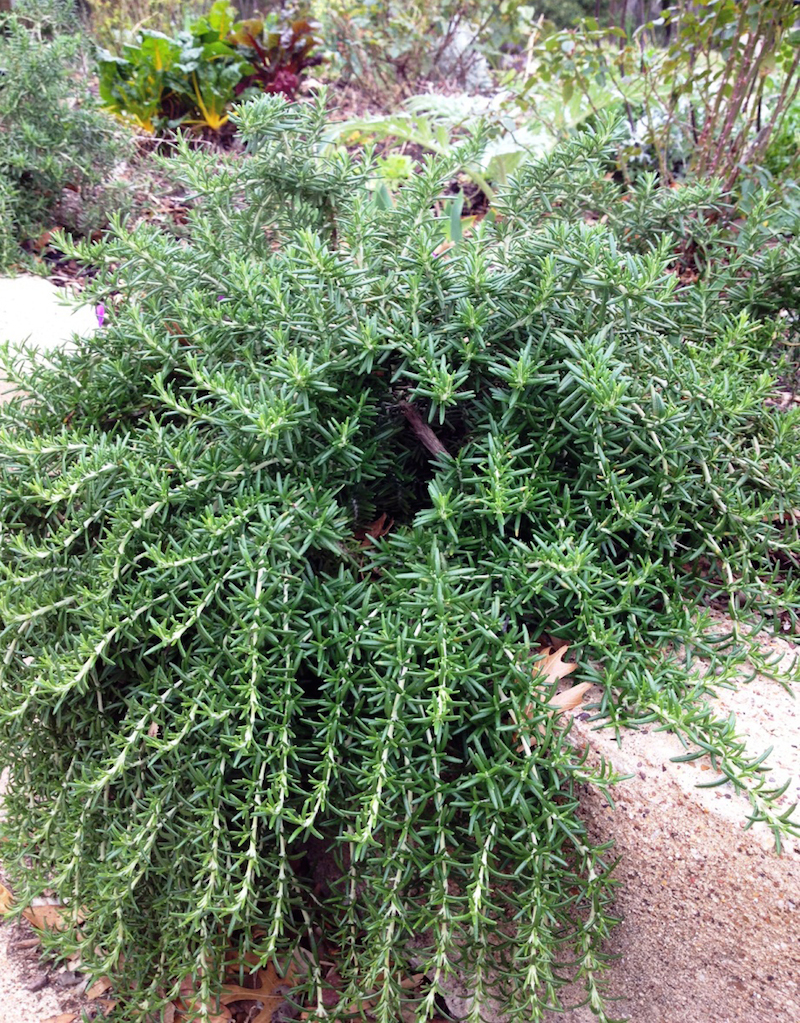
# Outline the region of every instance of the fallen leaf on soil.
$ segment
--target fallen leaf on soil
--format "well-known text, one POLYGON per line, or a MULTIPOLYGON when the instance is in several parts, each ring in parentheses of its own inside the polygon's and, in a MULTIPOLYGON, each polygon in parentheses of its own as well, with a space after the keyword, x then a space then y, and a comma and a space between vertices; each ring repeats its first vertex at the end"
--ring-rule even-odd
POLYGON ((66 926, 63 915, 63 905, 59 903, 32 904, 23 911, 23 916, 35 927, 40 930, 48 929, 55 930, 63 930, 66 926))
POLYGON ((37 252, 40 252, 48 246, 53 236, 53 230, 44 230, 34 242, 34 247, 37 252))
MULTIPOLYGON (((204 1007, 196 992, 195 982, 188 976, 180 985, 180 997, 162 1011, 161 1023, 174 1023, 177 1013, 180 1020, 196 1020, 204 1007)), ((225 1005, 220 1005, 220 1013, 212 1013, 206 1005, 206 1014, 202 1017, 210 1023, 228 1023, 232 1019, 232 1015, 225 1005)))
POLYGON ((533 670, 534 677, 540 680, 540 685, 546 685, 554 683, 574 671, 577 666, 577 662, 565 662, 562 657, 569 646, 565 644, 558 648, 546 647, 539 651, 543 656, 534 663, 533 670))
POLYGON ((548 706, 554 707, 558 713, 575 708, 581 704, 583 696, 586 692, 592 688, 592 683, 581 683, 556 695, 548 702, 548 706))
MULTIPOLYGON (((551 646, 543 649, 544 657, 534 664, 534 679, 540 679, 539 688, 551 686, 574 671, 577 666, 577 662, 565 662, 563 657, 568 645, 566 644, 555 650, 551 646)), ((592 687, 592 683, 580 683, 555 695, 549 700, 547 705, 553 708, 555 713, 559 714, 566 710, 574 709, 581 704, 583 696, 592 687)), ((526 712, 531 716, 531 711, 529 707, 526 712)))
POLYGON ((43 1023, 73 1023, 77 1018, 77 1013, 69 1012, 50 1017, 40 1022, 43 1023))
POLYGON ((0 883, 0 913, 4 913, 10 910, 14 900, 12 894, 6 886, 0 883))
POLYGON ((257 972, 258 987, 248 988, 233 984, 226 984, 223 988, 220 997, 221 1004, 226 1007, 236 1001, 257 1001, 262 1004, 262 1008, 250 1023, 271 1023, 272 1014, 285 1000, 286 988, 291 987, 296 971, 294 964, 290 964, 284 977, 279 976, 272 963, 257 972))
POLYGON ((372 523, 361 528, 355 530, 353 535, 360 543, 364 547, 370 546, 370 539, 377 540, 387 535, 391 530, 394 524, 394 520, 387 517, 386 513, 383 513, 372 523))
MULTIPOLYGON (((575 670, 578 662, 564 662, 564 654, 568 648, 566 644, 559 648, 545 647, 538 653, 544 655, 533 665, 533 674, 539 690, 543 693, 575 670)), ((577 708, 582 702, 584 694, 593 687, 591 683, 580 683, 555 695, 548 700, 547 706, 552 708, 551 715, 557 716, 565 711, 577 708)), ((534 708, 528 705, 524 711, 529 720, 534 717, 534 708)), ((540 735, 544 735, 546 729, 540 723, 537 728, 540 735)))
POLYGON ((74 923, 79 925, 85 923, 88 911, 83 906, 74 921, 70 918, 69 909, 55 897, 42 897, 33 899, 31 905, 23 911, 23 915, 37 929, 63 930, 74 923))
POLYGON ((91 986, 86 993, 87 999, 94 999, 98 998, 106 992, 111 986, 111 980, 107 977, 104 976, 99 979, 93 984, 91 986))

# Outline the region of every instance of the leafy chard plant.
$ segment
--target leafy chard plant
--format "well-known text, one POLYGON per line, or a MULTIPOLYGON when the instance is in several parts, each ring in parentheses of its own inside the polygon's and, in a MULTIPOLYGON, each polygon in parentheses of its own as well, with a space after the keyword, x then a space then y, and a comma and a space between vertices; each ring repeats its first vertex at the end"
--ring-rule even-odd
POLYGON ((766 821, 777 837, 797 832, 759 762, 710 711, 705 698, 759 653, 746 627, 798 612, 799 413, 770 406, 782 310, 797 308, 797 245, 770 246, 766 215, 736 235, 720 215, 724 198, 704 185, 674 193, 644 182, 627 198, 605 172, 619 139, 604 123, 528 166, 494 198, 498 212, 438 256, 442 189, 464 157, 432 158, 385 205, 368 186, 378 169, 325 145, 325 110, 260 96, 237 114, 249 161, 183 150, 182 171, 197 198, 186 244, 146 223, 75 252, 105 268, 93 286, 108 310, 104 328, 80 350, 23 373, 9 356, 6 372, 30 396, 10 402, 0 419, 0 746, 11 769, 3 859, 34 866, 16 871, 22 899, 54 887, 79 925, 53 937, 63 951, 79 946, 87 969, 120 974, 135 992, 120 1014, 140 1019, 177 995, 190 974, 209 1004, 231 942, 262 965, 300 950, 309 969, 294 996, 313 1020, 326 1016, 322 958, 335 951, 342 1001, 388 1022, 406 1010, 404 977, 425 973, 427 993, 410 1008, 423 1021, 453 974, 469 977, 474 1019, 498 1001, 513 1020, 541 1020, 569 976, 579 975, 598 1018, 603 1020, 603 942, 614 922, 608 851, 593 846, 576 811, 582 784, 608 789, 618 778, 573 746, 537 669, 539 650, 554 640, 569 642, 579 664, 574 678, 600 686, 599 713, 617 723, 649 719, 676 730, 751 799, 751 820, 766 821), (670 226, 683 223, 705 258, 686 284, 670 226), (709 637, 708 600, 730 607, 731 635, 709 637))
POLYGON ((236 20, 236 10, 225 0, 216 0, 209 12, 174 37, 150 30, 140 30, 135 40, 124 45, 120 56, 101 50, 99 61, 100 94, 109 111, 132 118, 144 130, 151 133, 161 128, 196 125, 217 133, 229 122, 231 103, 259 91, 295 96, 302 73, 320 59, 314 52, 318 42, 310 21, 294 21, 285 29, 276 16, 268 25, 263 19, 236 20))
POLYGON ((130 116, 140 128, 150 133, 154 132, 157 121, 163 110, 165 94, 170 91, 169 74, 181 59, 181 46, 178 42, 161 33, 142 30, 136 43, 125 44, 120 57, 101 50, 99 62, 99 93, 108 111, 130 116))

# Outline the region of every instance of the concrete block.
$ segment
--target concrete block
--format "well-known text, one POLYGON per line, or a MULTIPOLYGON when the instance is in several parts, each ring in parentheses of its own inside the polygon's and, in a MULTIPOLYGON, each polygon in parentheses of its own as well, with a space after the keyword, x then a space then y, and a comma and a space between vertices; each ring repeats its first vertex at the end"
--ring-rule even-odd
MULTIPOLYGON (((31 276, 19 276, 11 278, 0 278, 0 341, 29 344, 43 353, 73 345, 75 336, 88 337, 99 327, 93 306, 75 304, 70 295, 43 278, 31 276)), ((0 380, 0 402, 9 399, 14 392, 8 383, 0 380)))
MULTIPOLYGON (((584 791, 581 810, 593 841, 614 840, 621 861, 615 875, 620 883, 616 909, 622 919, 606 950, 620 957, 608 972, 609 992, 618 998, 609 1015, 636 1023, 800 1023, 800 839, 786 839, 782 856, 775 855, 773 839, 763 824, 744 831, 750 803, 728 784, 712 789, 697 789, 696 784, 716 777, 707 759, 678 765, 670 760, 687 752, 675 735, 650 727, 624 733, 618 746, 611 729, 597 731, 586 712, 576 711, 571 735, 574 742, 610 759, 618 771, 634 776, 614 789, 615 810, 595 791, 584 791)), ((800 800, 800 679, 789 693, 773 680, 759 676, 735 692, 723 691, 717 702, 721 716, 734 711, 739 731, 755 756, 771 745, 769 780, 778 783, 791 776, 792 784, 781 801, 787 808, 800 800)), ((800 649, 784 639, 764 639, 769 651, 781 655, 783 667, 791 671, 800 649)), ((588 1023, 596 1019, 586 1006, 563 1014, 547 1014, 548 1023, 588 1023)), ((577 986, 567 991, 573 1005, 582 999, 577 986)))

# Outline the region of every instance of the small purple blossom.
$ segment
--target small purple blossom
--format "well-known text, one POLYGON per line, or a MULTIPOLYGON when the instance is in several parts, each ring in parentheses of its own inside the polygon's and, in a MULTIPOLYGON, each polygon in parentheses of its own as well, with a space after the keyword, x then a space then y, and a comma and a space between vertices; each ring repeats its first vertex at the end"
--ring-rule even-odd
POLYGON ((217 297, 217 302, 222 302, 227 300, 227 296, 223 294, 219 294, 217 297))
POLYGON ((97 305, 95 310, 99 327, 103 326, 105 315, 105 305, 101 303, 97 305))

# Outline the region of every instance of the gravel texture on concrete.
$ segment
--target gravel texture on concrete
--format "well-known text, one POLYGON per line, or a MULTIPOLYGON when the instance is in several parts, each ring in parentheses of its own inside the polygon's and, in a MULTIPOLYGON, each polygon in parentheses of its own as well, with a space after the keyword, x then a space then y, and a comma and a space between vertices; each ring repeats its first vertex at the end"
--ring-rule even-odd
MULTIPOLYGON (((763 824, 744 830, 750 803, 728 783, 716 788, 696 788, 717 777, 707 758, 679 765, 670 760, 687 752, 675 735, 650 726, 623 733, 619 746, 610 729, 597 731, 585 711, 576 713, 572 732, 573 742, 611 760, 618 771, 633 776, 614 789, 615 810, 594 790, 584 790, 581 801, 590 836, 596 842, 614 840, 614 855, 622 857, 615 874, 619 883, 616 910, 623 922, 613 932, 607 951, 619 956, 609 971, 609 992, 619 999, 611 1015, 638 1023, 800 1023, 800 839, 786 839, 781 856, 776 855, 772 837, 763 824)), ((786 809, 800 800, 800 679, 796 664, 800 649, 794 641, 764 635, 762 645, 796 676, 789 692, 773 680, 760 675, 734 692, 723 689, 716 703, 720 717, 735 713, 739 732, 754 757, 771 746, 769 782, 792 781, 781 802, 786 809)), ((548 1023, 590 1023, 597 1018, 586 1007, 548 1017, 548 1023)), ((719 616, 720 632, 727 629, 726 620, 719 616)))
POLYGON ((0 926, 0 1023, 40 1023, 65 1011, 57 993, 58 989, 49 982, 50 971, 39 964, 36 948, 19 948, 31 939, 31 929, 26 926, 6 923, 0 926))

